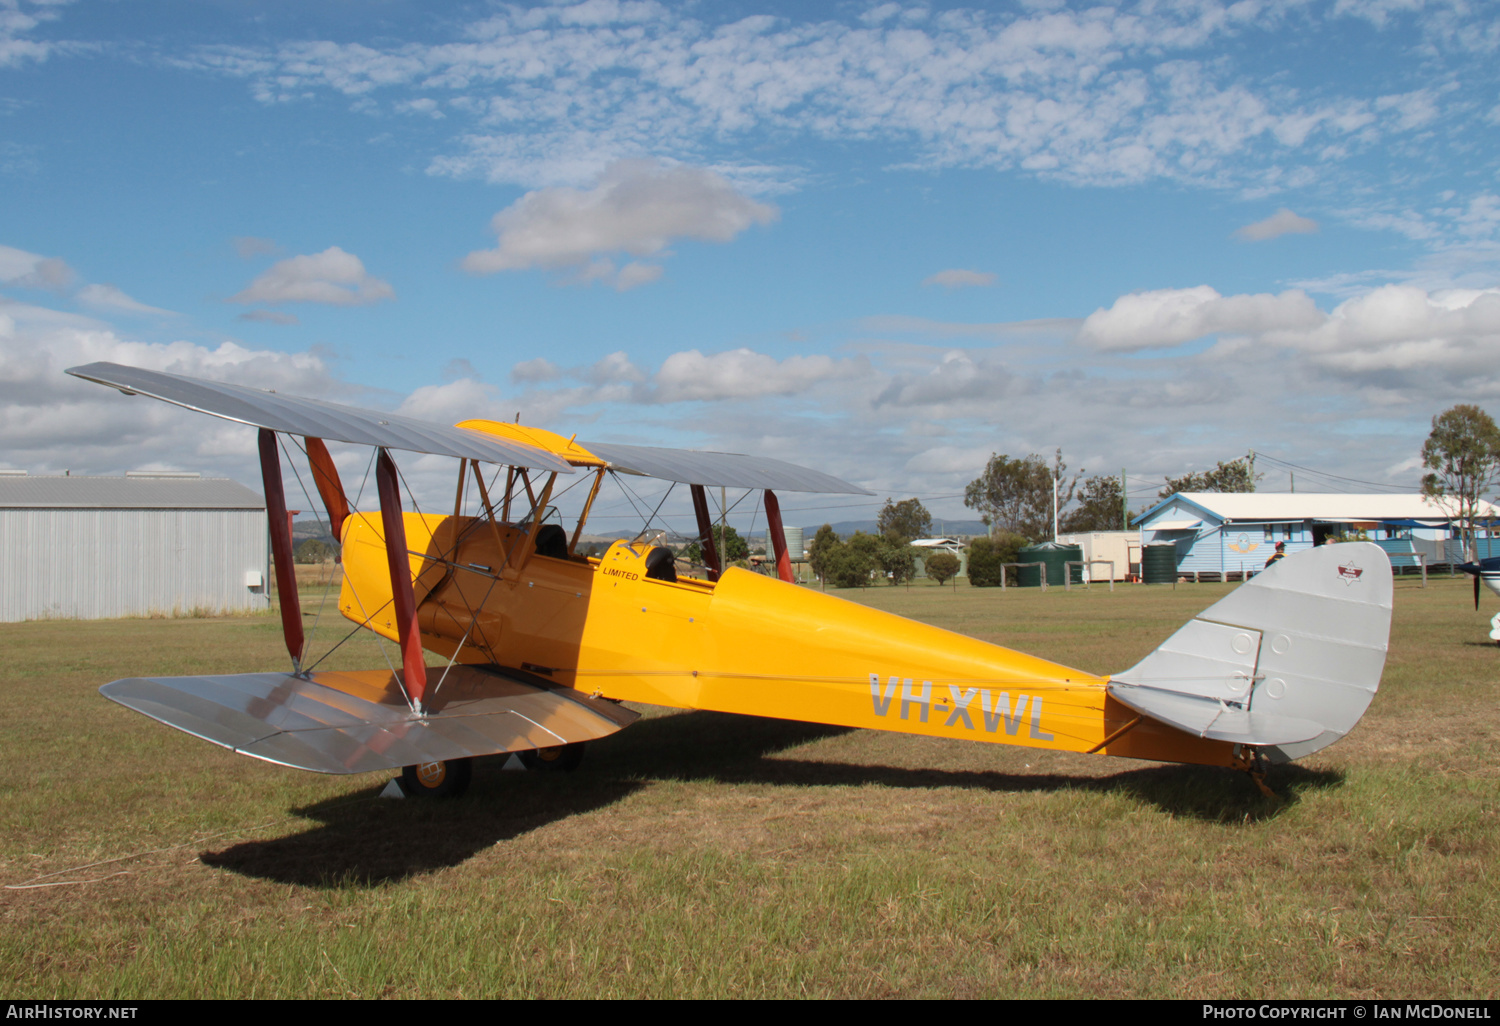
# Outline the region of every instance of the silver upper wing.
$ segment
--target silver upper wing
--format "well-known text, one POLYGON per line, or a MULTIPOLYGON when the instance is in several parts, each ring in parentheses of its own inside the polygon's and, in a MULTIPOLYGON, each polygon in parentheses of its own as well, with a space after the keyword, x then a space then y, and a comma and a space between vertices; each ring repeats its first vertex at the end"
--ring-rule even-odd
POLYGON ((738 454, 638 446, 613 443, 579 442, 585 449, 608 462, 614 470, 688 484, 785 491, 868 495, 874 494, 830 475, 774 459, 738 454))
POLYGON ((113 387, 125 393, 145 395, 200 412, 270 430, 337 441, 568 473, 574 472, 567 462, 539 448, 462 428, 446 426, 405 417, 215 381, 101 362, 67 369, 69 375, 113 387))

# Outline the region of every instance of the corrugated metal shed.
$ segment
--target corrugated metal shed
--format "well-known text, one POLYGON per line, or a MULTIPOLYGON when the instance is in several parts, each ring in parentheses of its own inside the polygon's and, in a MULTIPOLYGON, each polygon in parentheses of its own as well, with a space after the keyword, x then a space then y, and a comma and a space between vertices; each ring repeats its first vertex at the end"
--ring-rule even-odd
POLYGON ((207 479, 182 475, 161 476, 134 474, 124 477, 84 477, 0 476, 0 509, 29 508, 160 509, 239 509, 265 511, 265 501, 253 491, 229 479, 207 479))
POLYGON ((264 500, 232 480, 183 477, 40 477, 0 475, 0 622, 53 617, 88 619, 135 616, 258 611, 267 608, 268 543, 264 500))

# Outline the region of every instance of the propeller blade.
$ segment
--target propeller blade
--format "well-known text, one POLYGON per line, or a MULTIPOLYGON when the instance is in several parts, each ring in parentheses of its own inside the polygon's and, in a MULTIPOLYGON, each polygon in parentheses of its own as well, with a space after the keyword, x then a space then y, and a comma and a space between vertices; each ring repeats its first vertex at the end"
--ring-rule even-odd
POLYGON ((1474 576, 1474 602, 1475 610, 1477 611, 1479 607, 1480 593, 1480 577, 1477 572, 1474 576))

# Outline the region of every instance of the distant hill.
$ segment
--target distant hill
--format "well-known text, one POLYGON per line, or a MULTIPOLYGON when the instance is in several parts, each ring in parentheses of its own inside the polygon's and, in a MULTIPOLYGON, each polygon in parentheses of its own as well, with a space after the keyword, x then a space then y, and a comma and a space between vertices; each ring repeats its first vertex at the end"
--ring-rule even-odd
POLYGON ((317 539, 333 543, 331 528, 328 522, 317 519, 294 519, 292 529, 293 546, 306 539, 317 539))

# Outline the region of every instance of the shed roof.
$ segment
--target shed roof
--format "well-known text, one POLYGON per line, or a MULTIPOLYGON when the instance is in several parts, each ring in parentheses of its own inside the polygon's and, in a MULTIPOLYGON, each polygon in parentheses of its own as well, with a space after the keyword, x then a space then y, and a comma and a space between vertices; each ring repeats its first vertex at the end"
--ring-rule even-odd
MULTIPOLYGON (((1416 520, 1447 521, 1457 515, 1452 505, 1420 494, 1282 493, 1200 493, 1177 493, 1163 500, 1135 521, 1142 526, 1149 526, 1149 519, 1178 499, 1183 499, 1221 521, 1236 522, 1263 522, 1308 520, 1351 521, 1416 520)), ((1500 518, 1500 509, 1481 500, 1478 513, 1481 518, 1500 518)))
POLYGON ((264 510, 265 502, 258 494, 230 479, 137 476, 115 477, 60 476, 54 477, 2 475, 0 479, 0 508, 60 509, 64 508, 103 509, 228 509, 264 510))

